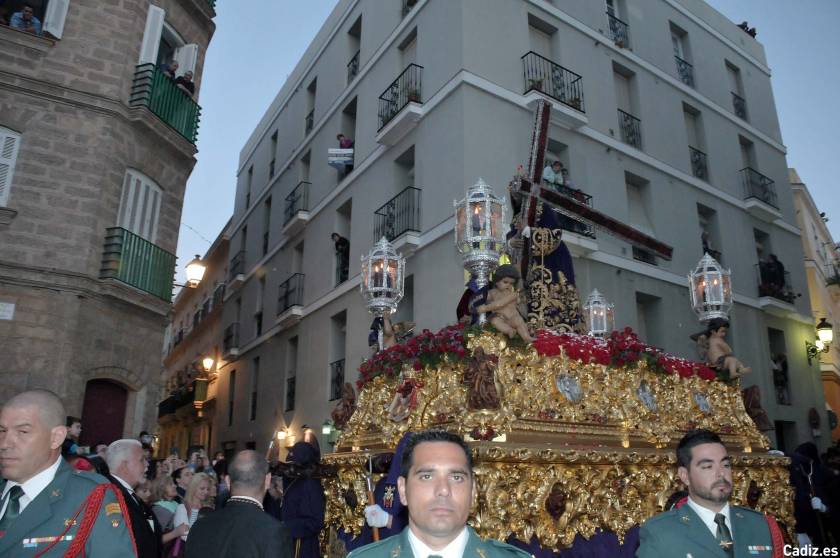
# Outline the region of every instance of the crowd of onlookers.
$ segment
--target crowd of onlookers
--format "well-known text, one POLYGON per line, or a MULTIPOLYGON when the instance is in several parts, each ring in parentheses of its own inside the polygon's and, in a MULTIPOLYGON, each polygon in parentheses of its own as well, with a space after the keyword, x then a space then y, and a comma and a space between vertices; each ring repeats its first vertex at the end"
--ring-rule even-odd
POLYGON ((195 93, 195 85, 193 81, 194 73, 188 70, 181 75, 176 75, 179 68, 179 62, 173 59, 168 63, 162 64, 160 67, 161 71, 170 79, 172 80, 177 87, 190 97, 193 97, 195 93))

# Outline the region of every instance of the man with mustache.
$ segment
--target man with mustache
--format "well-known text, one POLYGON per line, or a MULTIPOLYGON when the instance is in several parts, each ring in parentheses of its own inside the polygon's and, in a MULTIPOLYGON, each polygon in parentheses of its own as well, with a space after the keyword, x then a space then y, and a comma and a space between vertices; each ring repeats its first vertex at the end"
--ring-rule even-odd
POLYGON ((751 556, 764 557, 781 556, 781 533, 774 519, 748 508, 729 505, 733 486, 730 456, 718 435, 708 430, 699 429, 688 432, 680 441, 677 448, 678 475, 687 488, 689 494, 685 504, 651 518, 642 525, 640 532, 640 545, 636 554, 637 558, 657 558, 667 556, 682 556, 727 558, 751 556))
POLYGON ((347 558, 531 558, 530 554, 512 546, 492 540, 483 540, 466 524, 475 495, 475 481, 470 450, 460 436, 441 430, 427 430, 413 435, 405 446, 401 462, 401 473, 396 483, 400 500, 408 509, 408 526, 398 534, 355 550, 347 558))

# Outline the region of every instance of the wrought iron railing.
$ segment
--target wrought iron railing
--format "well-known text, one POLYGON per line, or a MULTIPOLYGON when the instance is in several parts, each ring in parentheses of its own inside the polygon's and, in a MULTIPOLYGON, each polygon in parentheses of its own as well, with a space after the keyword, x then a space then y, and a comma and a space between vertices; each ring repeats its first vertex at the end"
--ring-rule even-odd
POLYGON ((384 236, 390 241, 409 231, 420 232, 420 201, 421 189, 414 187, 407 187, 374 212, 374 243, 384 236))
MULTIPOLYGON (((591 238, 596 238, 594 227, 590 224, 579 221, 562 213, 559 217, 559 224, 561 229, 591 238)), ((592 207, 592 196, 579 189, 560 184, 551 184, 550 187, 555 189, 561 194, 589 207, 592 207)))
POLYGON ((305 116, 305 133, 308 134, 312 131, 314 124, 314 108, 305 116))
POLYGON ((402 3, 402 14, 404 18, 411 10, 414 7, 418 0, 403 0, 402 3))
POLYGON ((231 260, 229 267, 229 280, 232 280, 238 275, 244 274, 245 268, 245 250, 240 250, 231 260))
POLYGON ((222 303, 223 304, 226 286, 223 282, 215 288, 212 298, 212 306, 214 310, 221 307, 222 303))
POLYGON ((187 405, 192 405, 195 400, 196 394, 196 381, 194 380, 188 384, 180 387, 175 390, 166 398, 159 403, 158 408, 158 418, 168 415, 175 414, 177 410, 187 405))
POLYGON ((175 264, 175 255, 121 227, 110 227, 106 231, 100 274, 101 279, 114 279, 155 296, 167 302, 171 302, 175 264))
POLYGON ((303 306, 304 274, 296 272, 279 285, 278 296, 277 315, 281 314, 293 306, 303 306))
POLYGON ((347 83, 349 84, 355 78, 358 73, 359 69, 360 55, 360 51, 357 51, 351 59, 347 65, 347 83))
POLYGON ((581 112, 585 112, 582 81, 581 76, 530 50, 522 58, 525 83, 525 93, 534 90, 540 91, 564 104, 581 112))
POLYGON ((622 48, 627 48, 629 45, 629 25, 625 22, 613 15, 607 12, 609 23, 609 27, 610 37, 616 45, 622 48))
POLYGON ((825 270, 825 277, 827 286, 840 286, 840 265, 836 264, 827 264, 825 270))
POLYGON ((171 78, 153 64, 149 63, 136 66, 129 103, 130 106, 145 106, 153 113, 189 141, 194 144, 197 138, 201 109, 188 93, 179 88, 171 78))
POLYGON ((343 385, 344 383, 345 359, 341 359, 330 363, 330 400, 336 400, 341 398, 343 385))
POLYGON ((231 349, 238 349, 239 345, 239 322, 233 322, 225 328, 223 336, 223 350, 225 354, 229 353, 231 349))
POLYGON ((735 115, 742 119, 747 120, 746 100, 735 92, 731 92, 732 97, 733 109, 735 115))
POLYGON ((679 79, 685 84, 691 87, 694 87, 693 65, 678 56, 675 56, 676 63, 679 79))
POLYGON ((755 265, 756 270, 758 277, 758 297, 771 297, 792 304, 795 300, 796 296, 792 289, 790 272, 786 271, 781 271, 770 262, 762 262, 755 265))
POLYGON ((619 125, 621 133, 621 137, 622 141, 640 150, 642 145, 641 130, 641 121, 634 116, 618 108, 619 125))
POLYGON ((379 97, 379 104, 378 113, 380 130, 389 122, 410 102, 422 103, 422 73, 423 67, 416 64, 410 64, 386 89, 379 97))
POLYGON ((702 180, 708 180, 707 155, 703 152, 693 147, 689 146, 691 166, 693 176, 702 180))
POLYGON ((308 191, 311 183, 304 181, 300 181, 297 185, 285 198, 284 219, 284 225, 288 223, 299 211, 308 211, 308 191))
POLYGON ((740 177, 745 193, 745 199, 755 198, 777 209, 778 209, 778 204, 774 181, 755 170, 749 167, 739 170, 740 177))

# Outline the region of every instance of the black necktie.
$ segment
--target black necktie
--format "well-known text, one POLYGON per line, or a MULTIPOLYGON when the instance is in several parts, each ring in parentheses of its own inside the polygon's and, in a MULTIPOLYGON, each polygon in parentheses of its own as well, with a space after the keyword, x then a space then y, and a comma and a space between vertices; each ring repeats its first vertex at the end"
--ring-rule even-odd
POLYGON ((8 491, 7 495, 8 503, 4 514, 0 522, 0 531, 7 531, 14 521, 20 514, 20 499, 24 494, 24 492, 20 485, 15 485, 8 491))
POLYGON ((718 526, 716 539, 721 547, 728 553, 732 553, 733 547, 733 542, 730 531, 726 524, 726 517, 720 513, 716 513, 714 521, 718 526))

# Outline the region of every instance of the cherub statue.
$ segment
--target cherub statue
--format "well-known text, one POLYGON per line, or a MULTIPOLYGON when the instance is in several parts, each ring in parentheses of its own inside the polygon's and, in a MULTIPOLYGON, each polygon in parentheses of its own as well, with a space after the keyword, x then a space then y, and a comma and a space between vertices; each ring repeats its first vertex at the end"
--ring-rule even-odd
POLYGON ((735 357, 731 348, 725 341, 725 337, 730 324, 726 319, 716 318, 709 321, 704 331, 690 337, 697 342, 698 356, 706 362, 708 366, 718 372, 727 373, 730 380, 752 371, 735 357))
POLYGON ((498 267, 493 276, 493 288, 488 290, 486 302, 476 307, 477 312, 487 314, 488 321, 497 329, 509 337, 513 337, 516 333, 527 343, 532 343, 533 339, 522 316, 518 310, 519 292, 515 287, 520 278, 520 274, 515 265, 505 264, 498 267))
POLYGON ((383 348, 388 348, 403 342, 408 337, 412 334, 416 324, 410 321, 397 322, 392 324, 389 311, 384 313, 383 320, 383 348))
POLYGON ((333 410, 331 414, 335 427, 340 430, 344 428, 354 412, 356 408, 356 395, 352 384, 345 382, 342 389, 342 397, 338 404, 333 410))

